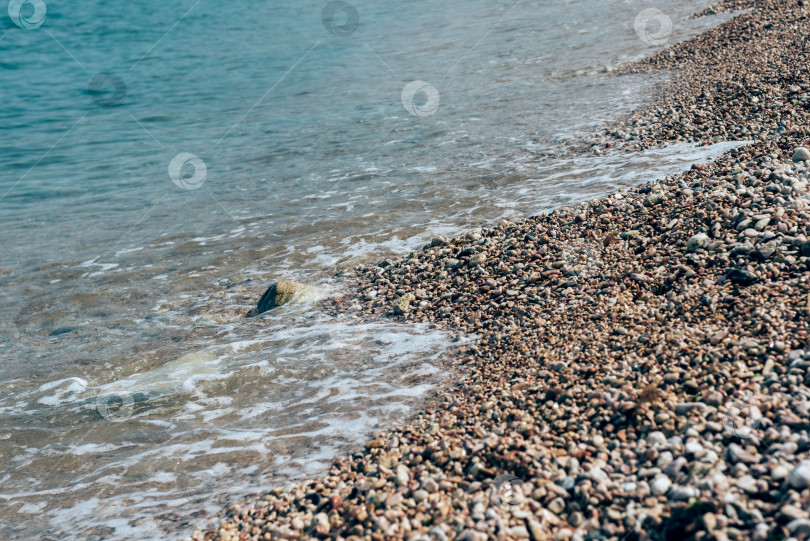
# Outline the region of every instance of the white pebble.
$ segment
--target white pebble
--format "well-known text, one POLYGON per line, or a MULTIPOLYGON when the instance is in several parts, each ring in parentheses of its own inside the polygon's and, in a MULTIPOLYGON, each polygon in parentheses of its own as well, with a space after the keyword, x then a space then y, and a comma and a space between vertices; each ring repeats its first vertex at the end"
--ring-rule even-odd
POLYGON ((647 442, 654 447, 661 447, 666 446, 667 442, 665 435, 659 431, 654 431, 649 433, 646 439, 647 442))
POLYGON ((652 493, 656 495, 662 495, 667 493, 670 488, 672 484, 669 478, 665 476, 659 476, 652 482, 651 487, 652 493))

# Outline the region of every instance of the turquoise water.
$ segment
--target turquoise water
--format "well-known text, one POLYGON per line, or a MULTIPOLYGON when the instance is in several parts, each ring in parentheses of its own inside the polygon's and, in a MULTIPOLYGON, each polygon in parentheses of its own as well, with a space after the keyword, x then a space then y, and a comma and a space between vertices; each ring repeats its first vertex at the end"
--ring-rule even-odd
MULTIPOLYGON (((339 291, 338 269, 420 247, 429 237, 483 225, 492 219, 542 211, 676 171, 710 155, 682 147, 644 156, 553 158, 554 150, 638 105, 654 79, 610 76, 605 69, 653 52, 719 21, 686 21, 706 4, 682 1, 661 5, 614 1, 534 2, 465 1, 331 4, 324 2, 279 3, 187 1, 174 4, 144 0, 121 3, 80 0, 69 3, 47 2, 42 25, 25 30, 3 15, 0 19, 0 296, 0 520, 11 538, 110 539, 179 537, 202 525, 221 502, 300 476, 318 474, 335 453, 362 440, 372 429, 404 417, 445 375, 434 361, 451 346, 450 337, 435 330, 324 318, 311 303, 247 323, 241 317, 271 281, 284 277, 321 285, 326 296, 339 291), (639 12, 659 7, 672 22, 672 35, 656 46, 633 29, 639 12), (182 527, 172 514, 203 510, 182 527)), ((31 21, 37 7, 29 2, 22 14, 31 21)))

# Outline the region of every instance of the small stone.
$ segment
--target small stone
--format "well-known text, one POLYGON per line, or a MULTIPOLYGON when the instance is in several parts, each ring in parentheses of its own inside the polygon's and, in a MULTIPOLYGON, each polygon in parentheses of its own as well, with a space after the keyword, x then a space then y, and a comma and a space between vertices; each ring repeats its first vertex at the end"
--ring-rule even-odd
POLYGON ((468 265, 471 267, 477 267, 482 265, 486 262, 487 258, 486 253, 479 253, 472 256, 469 261, 468 265))
POLYGON ((553 500, 549 503, 548 508, 551 512, 557 515, 561 514, 565 508, 565 503, 562 498, 558 497, 553 500))
POLYGON ((293 517, 290 523, 293 529, 298 530, 302 530, 306 527, 303 518, 300 516, 296 516, 294 517, 293 517))
POLYGON ((779 446, 779 450, 786 455, 793 455, 798 449, 798 444, 794 441, 788 441, 779 446))
POLYGON ((759 255, 763 260, 768 259, 776 252, 778 247, 776 242, 772 241, 764 244, 759 247, 757 251, 759 255))
POLYGON ((668 491, 668 496, 670 500, 677 501, 688 501, 694 498, 698 498, 699 492, 695 487, 687 486, 680 486, 676 485, 668 491))
POLYGON ((805 539, 810 533, 810 520, 802 518, 794 520, 788 523, 787 527, 792 536, 800 536, 805 539))
POLYGON ((368 517, 368 513, 367 509, 365 505, 361 505, 355 509, 353 513, 355 519, 360 522, 364 522, 368 517))
POLYGON ((409 469, 405 465, 401 464, 396 467, 396 484, 399 486, 406 486, 410 479, 409 469))
MULTIPOLYGON (((649 468, 639 468, 637 476, 642 479, 649 479, 654 478, 662 473, 660 467, 653 467, 649 468)), ((649 484, 645 481, 638 482, 639 490, 645 492, 645 495, 649 494, 649 484)))
POLYGON ((810 161, 810 152, 807 148, 803 147, 797 147, 793 153, 792 160, 795 162, 805 161, 810 161))
POLYGON ((382 448, 384 446, 384 442, 380 439, 373 439, 366 443, 365 446, 368 449, 382 448))
POLYGON ((545 541, 545 536, 542 527, 541 523, 536 520, 531 519, 530 517, 525 520, 530 537, 534 541, 545 541))
POLYGON ((584 517, 583 513, 579 511, 575 511, 568 516, 568 521, 571 526, 578 527, 584 522, 584 517))
POLYGON ((764 230, 769 224, 771 220, 770 218, 764 218, 758 221, 757 221, 754 227, 755 230, 760 232, 764 230))
POLYGON ((705 424, 706 429, 711 432, 717 433, 722 432, 724 427, 721 423, 712 421, 707 421, 705 424))
POLYGON ((656 461, 656 466, 659 470, 654 473, 660 473, 661 468, 665 468, 673 462, 673 454, 669 451, 662 451, 659 455, 656 461))
POLYGON ((422 481, 422 488, 426 490, 429 493, 434 493, 439 489, 437 482, 430 478, 424 478, 422 481))
POLYGON ((652 192, 645 198, 644 202, 644 206, 649 207, 655 206, 664 201, 666 198, 662 192, 652 192))
POLYGON ((665 467, 663 473, 669 477, 669 478, 674 479, 678 476, 680 472, 687 463, 686 458, 680 456, 665 467))
POLYGON ((314 528, 317 533, 321 535, 327 535, 330 530, 330 526, 329 519, 326 513, 321 512, 321 513, 316 514, 313 518, 310 526, 314 528))
POLYGON ((704 233, 699 233, 689 238, 687 242, 687 249, 689 252, 693 252, 701 248, 708 246, 711 241, 709 237, 704 233))
POLYGON ((786 479, 790 473, 787 467, 781 464, 774 467, 771 471, 771 478, 775 480, 779 480, 786 479))
POLYGON ((658 495, 662 495, 667 493, 670 488, 672 484, 669 478, 662 475, 653 480, 651 484, 651 489, 653 494, 658 495))
POLYGON ((727 489, 729 485, 727 477, 723 473, 719 472, 715 472, 715 473, 711 475, 711 479, 714 486, 717 490, 723 491, 727 489))
POLYGON ((696 441, 688 441, 685 445, 684 449, 686 453, 691 455, 699 459, 706 455, 706 451, 700 443, 696 441))
MULTIPOLYGON (((716 390, 707 394, 703 401, 707 404, 712 406, 716 406, 720 405, 723 401, 723 394, 716 390)), ((728 331, 723 331, 724 333, 716 342, 714 338, 717 338, 720 333, 718 333, 712 337, 712 344, 715 345, 724 339, 728 335, 728 331)))
POLYGON ((701 409, 705 407, 705 404, 698 402, 684 402, 676 404, 675 409, 675 413, 679 415, 687 414, 693 410, 697 409, 701 409))
POLYGON ((423 489, 417 489, 413 494, 413 499, 418 503, 424 501, 428 496, 429 495, 427 491, 423 489))
POLYGON ((810 484, 810 460, 802 460, 790 473, 788 477, 788 482, 793 488, 800 489, 807 488, 810 484))
POLYGON ((562 483, 562 487, 567 490, 571 490, 575 487, 576 483, 575 479, 572 476, 568 476, 564 478, 562 483))
POLYGON ((646 275, 639 273, 632 273, 628 276, 634 281, 643 283, 649 281, 649 279, 646 275))
POLYGON ((746 492, 753 493, 758 491, 757 486, 756 479, 749 475, 745 475, 736 481, 735 483, 737 487, 746 492))
POLYGON ((648 434, 646 440, 648 443, 654 447, 665 447, 667 444, 666 436, 662 432, 658 431, 653 431, 648 434))
POLYGON ((727 270, 725 277, 730 281, 737 284, 743 285, 747 285, 752 283, 758 279, 756 274, 744 269, 731 268, 727 270))
POLYGON ((605 471, 597 467, 593 467, 587 472, 586 476, 591 479, 597 482, 608 479, 609 477, 605 471))
POLYGON ((808 519, 808 512, 796 506, 790 504, 786 504, 780 508, 780 515, 784 518, 785 522, 787 522, 798 519, 808 519))
POLYGON ((740 445, 733 443, 729 445, 727 453, 729 458, 732 463, 747 463, 749 464, 758 462, 758 458, 744 449, 740 445))
POLYGON ((519 526, 514 526, 509 529, 509 533, 511 537, 519 539, 525 539, 529 537, 529 533, 525 526, 521 525, 517 525, 519 526))
POLYGON ((392 508, 398 505, 402 502, 404 498, 403 498, 402 494, 398 493, 394 493, 387 497, 385 501, 385 505, 390 508, 392 508))
POLYGON ((409 311, 411 302, 416 298, 412 293, 406 293, 395 302, 393 306, 394 313, 397 315, 402 315, 409 311))

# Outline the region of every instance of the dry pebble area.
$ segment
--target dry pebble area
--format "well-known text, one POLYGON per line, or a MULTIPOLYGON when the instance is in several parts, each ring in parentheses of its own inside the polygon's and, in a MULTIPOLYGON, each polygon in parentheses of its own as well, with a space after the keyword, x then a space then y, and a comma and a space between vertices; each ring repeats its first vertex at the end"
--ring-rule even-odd
MULTIPOLYGON (((521 539, 576 540, 699 539, 714 540, 810 538, 810 231, 810 168, 808 107, 807 62, 801 63, 798 37, 809 31, 807 7, 800 2, 757 2, 753 11, 630 69, 673 68, 684 70, 660 101, 607 131, 595 145, 647 146, 678 140, 754 139, 756 143, 686 172, 577 206, 432 242, 416 254, 358 269, 349 277, 355 292, 330 308, 368 317, 390 317, 429 324, 477 337, 448 362, 457 376, 409 423, 379 434, 353 455, 338 459, 326 476, 275 490, 251 505, 232 505, 218 529, 194 534, 195 539, 244 540, 313 538, 447 540, 521 539)), ((733 8, 752 6, 735 0, 733 8)))
POLYGON ((710 31, 668 48, 640 62, 625 66, 620 73, 661 72, 670 73, 669 82, 661 86, 658 99, 612 127, 590 142, 596 151, 616 145, 633 149, 643 149, 670 142, 712 143, 731 140, 772 140, 791 137, 806 141, 810 138, 810 2, 802 0, 732 0, 718 5, 711 11, 746 10, 743 14, 710 31))

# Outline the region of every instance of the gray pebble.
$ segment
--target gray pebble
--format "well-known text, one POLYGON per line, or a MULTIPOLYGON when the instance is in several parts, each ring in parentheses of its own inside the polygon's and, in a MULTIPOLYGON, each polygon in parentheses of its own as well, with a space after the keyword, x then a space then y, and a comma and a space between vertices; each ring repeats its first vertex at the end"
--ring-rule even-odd
POLYGON ((668 496, 670 500, 677 501, 687 501, 691 499, 699 497, 699 492, 696 488, 689 486, 680 486, 676 485, 668 491, 668 496))
POLYGON ((804 162, 810 161, 810 152, 807 148, 803 147, 797 147, 794 151, 792 159, 795 162, 805 161, 804 162))
POLYGON ((699 249, 707 247, 710 244, 711 240, 705 233, 699 233, 689 238, 687 242, 687 249, 689 252, 693 252, 699 249))
POLYGON ((800 489, 807 488, 810 484, 810 460, 802 460, 790 473, 788 477, 788 482, 793 488, 800 489))

